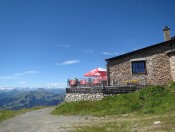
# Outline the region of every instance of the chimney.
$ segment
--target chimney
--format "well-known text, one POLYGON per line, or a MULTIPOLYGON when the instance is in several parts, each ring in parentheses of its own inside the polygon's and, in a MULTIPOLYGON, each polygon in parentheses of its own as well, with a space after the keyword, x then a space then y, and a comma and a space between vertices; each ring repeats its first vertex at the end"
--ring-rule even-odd
POLYGON ((169 41, 171 39, 170 36, 170 28, 167 26, 165 26, 164 30, 163 28, 164 35, 164 39, 165 41, 169 41))

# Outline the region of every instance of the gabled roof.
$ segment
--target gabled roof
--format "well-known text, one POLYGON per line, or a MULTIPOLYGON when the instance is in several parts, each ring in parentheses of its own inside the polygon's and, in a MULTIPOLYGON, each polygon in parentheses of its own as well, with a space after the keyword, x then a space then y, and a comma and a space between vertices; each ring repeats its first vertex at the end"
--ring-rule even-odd
POLYGON ((127 53, 117 56, 111 58, 105 59, 107 62, 112 60, 119 59, 119 58, 127 56, 132 54, 135 53, 148 49, 159 46, 160 45, 164 45, 162 44, 168 43, 175 40, 175 35, 172 39, 171 37, 171 40, 163 42, 149 46, 144 48, 133 51, 127 53))

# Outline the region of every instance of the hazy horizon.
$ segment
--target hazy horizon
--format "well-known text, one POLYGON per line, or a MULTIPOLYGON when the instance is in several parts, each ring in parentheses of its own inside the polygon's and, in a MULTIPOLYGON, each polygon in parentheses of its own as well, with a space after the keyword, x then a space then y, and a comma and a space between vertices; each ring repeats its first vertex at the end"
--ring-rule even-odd
POLYGON ((109 58, 138 49, 162 42, 164 41, 162 29, 166 26, 171 26, 171 37, 175 36, 175 29, 174 14, 175 10, 174 6, 175 2, 174 0, 162 0, 158 1, 146 0, 76 0, 32 0, 28 1, 20 0, 1 0, 0 3, 0 60, 1 64, 0 77, 0 87, 56 87, 65 88, 67 85, 67 79, 75 77, 82 78, 85 73, 97 67, 106 68, 106 64, 105 59, 109 58))

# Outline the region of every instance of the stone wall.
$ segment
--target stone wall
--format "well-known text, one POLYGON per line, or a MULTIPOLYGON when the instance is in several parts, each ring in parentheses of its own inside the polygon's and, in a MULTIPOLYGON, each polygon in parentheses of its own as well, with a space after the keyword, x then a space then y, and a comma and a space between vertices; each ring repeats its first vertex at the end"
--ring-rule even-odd
POLYGON ((170 55, 170 63, 171 73, 173 81, 175 81, 175 53, 174 51, 172 55, 170 55))
POLYGON ((100 100, 104 98, 104 97, 103 93, 89 93, 85 94, 81 93, 67 93, 65 99, 66 102, 78 101, 85 100, 93 100, 91 101, 100 100))
MULTIPOLYGON (((121 84, 125 83, 132 80, 137 80, 139 84, 157 85, 161 85, 165 84, 170 80, 172 80, 172 75, 174 79, 175 77, 175 73, 170 67, 170 58, 166 53, 166 51, 170 50, 175 49, 175 43, 170 43, 169 41, 164 43, 140 50, 130 53, 109 61, 107 61, 108 77, 109 77, 110 85, 121 84), (138 59, 140 58, 144 58, 146 61, 146 70, 147 70, 145 74, 132 74, 131 64, 131 60, 134 59, 138 59)), ((174 60, 172 56, 172 60, 171 63, 173 62, 174 64, 174 60)))
POLYGON ((170 59, 171 72, 173 80, 174 82, 175 80, 175 56, 171 56, 170 59))
POLYGON ((80 88, 66 88, 66 94, 65 101, 68 102, 78 101, 85 100, 92 100, 90 101, 100 100, 104 98, 105 97, 116 95, 124 94, 132 92, 139 90, 145 86, 131 85, 126 85, 124 86, 105 86, 102 88, 101 86, 100 88, 98 87, 80 88))

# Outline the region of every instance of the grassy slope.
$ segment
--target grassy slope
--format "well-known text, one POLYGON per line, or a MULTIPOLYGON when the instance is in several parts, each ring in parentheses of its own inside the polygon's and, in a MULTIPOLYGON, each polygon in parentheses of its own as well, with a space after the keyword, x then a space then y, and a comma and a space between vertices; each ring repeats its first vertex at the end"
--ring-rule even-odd
POLYGON ((118 117, 112 121, 107 122, 94 123, 93 125, 79 128, 78 127, 79 131, 88 132, 98 132, 98 131, 102 132, 109 131, 128 131, 133 130, 144 131, 158 131, 162 130, 167 131, 175 131, 175 96, 172 91, 175 91, 175 83, 172 83, 167 86, 163 87, 159 86, 150 86, 143 89, 141 91, 128 94, 118 95, 112 96, 99 101, 84 101, 76 102, 64 103, 57 107, 53 112, 54 114, 75 115, 89 115, 102 116, 113 115, 118 117), (133 115, 125 120, 126 119, 121 118, 121 114, 128 114, 133 115), (153 125, 153 121, 157 121, 155 120, 160 120, 162 125, 157 126, 153 125), (116 120, 121 119, 118 121, 116 120))
POLYGON ((108 115, 115 115, 129 113, 133 112, 148 113, 161 114, 170 111, 175 110, 175 101, 174 94, 169 90, 166 88, 158 86, 150 86, 140 91, 128 94, 117 95, 105 98, 103 100, 97 101, 88 101, 72 102, 68 103, 66 102, 57 107, 53 112, 55 114, 76 115, 74 114, 83 115, 101 115, 99 116, 108 115))
POLYGON ((107 120, 99 122, 94 122, 90 124, 86 124, 85 126, 77 127, 76 132, 174 132, 175 130, 175 112, 170 112, 172 113, 160 114, 162 115, 137 114, 136 113, 132 114, 126 114, 114 117, 113 118, 112 120, 107 120), (153 123, 157 121, 160 121, 161 123, 157 125, 156 125, 153 123))

